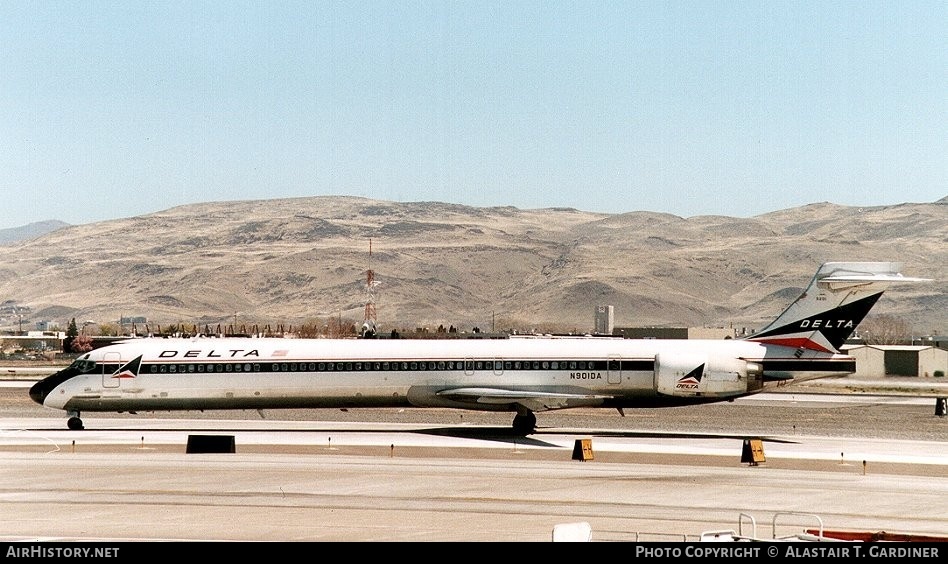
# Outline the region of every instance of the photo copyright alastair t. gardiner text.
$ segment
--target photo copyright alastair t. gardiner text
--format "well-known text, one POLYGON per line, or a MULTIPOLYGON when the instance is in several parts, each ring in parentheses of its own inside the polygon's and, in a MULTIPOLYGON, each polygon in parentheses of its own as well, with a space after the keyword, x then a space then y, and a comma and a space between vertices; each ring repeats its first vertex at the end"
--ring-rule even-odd
POLYGON ((682 546, 650 546, 646 544, 636 546, 634 554, 638 558, 759 558, 763 557, 806 558, 939 558, 940 552, 938 546, 907 546, 903 544, 875 544, 855 543, 842 546, 838 544, 829 545, 817 543, 798 543, 776 544, 756 543, 752 545, 716 546, 690 545, 682 546))

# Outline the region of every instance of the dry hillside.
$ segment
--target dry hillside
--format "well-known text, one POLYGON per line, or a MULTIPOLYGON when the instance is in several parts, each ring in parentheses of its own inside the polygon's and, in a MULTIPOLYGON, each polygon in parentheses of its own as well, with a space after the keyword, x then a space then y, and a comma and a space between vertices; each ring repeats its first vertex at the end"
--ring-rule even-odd
POLYGON ((431 202, 397 203, 349 197, 315 197, 294 199, 210 203, 184 206, 149 215, 67 227, 29 241, 0 246, 4 257, 0 270, 0 300, 31 307, 31 322, 45 318, 64 325, 71 318, 113 323, 123 316, 146 316, 151 323, 230 323, 291 324, 339 316, 361 323, 366 297, 366 270, 373 269, 377 283, 374 300, 381 330, 439 326, 588 331, 592 329, 594 308, 601 304, 614 305, 616 326, 760 326, 789 304, 823 261, 903 261, 905 274, 937 279, 932 284, 892 286, 872 313, 900 316, 919 334, 948 331, 948 201, 865 208, 820 203, 749 218, 705 216, 686 218, 646 211, 611 215, 568 209, 479 208, 431 202))

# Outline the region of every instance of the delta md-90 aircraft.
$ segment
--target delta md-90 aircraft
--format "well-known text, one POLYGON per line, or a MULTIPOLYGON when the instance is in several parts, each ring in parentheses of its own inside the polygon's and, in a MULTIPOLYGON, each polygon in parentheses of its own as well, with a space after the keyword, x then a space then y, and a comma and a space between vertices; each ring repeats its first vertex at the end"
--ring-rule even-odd
POLYGON ((412 339, 134 338, 85 353, 66 368, 36 383, 28 392, 36 403, 67 412, 69 429, 82 429, 81 412, 118 412, 303 408, 439 407, 515 413, 512 426, 517 433, 531 434, 536 428, 536 412, 582 407, 623 408, 675 406, 725 401, 755 394, 777 385, 855 373, 855 360, 839 350, 891 283, 928 281, 902 276, 900 262, 828 262, 821 266, 804 292, 768 326, 748 337, 716 340, 639 340, 591 337, 416 340, 412 339))

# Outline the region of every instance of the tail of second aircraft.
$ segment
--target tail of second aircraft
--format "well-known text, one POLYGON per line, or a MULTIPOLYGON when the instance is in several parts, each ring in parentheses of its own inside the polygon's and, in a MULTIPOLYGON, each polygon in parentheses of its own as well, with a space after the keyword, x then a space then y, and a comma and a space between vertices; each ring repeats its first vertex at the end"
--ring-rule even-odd
POLYGON ((804 292, 772 323, 752 336, 748 340, 769 344, 827 352, 837 352, 872 308, 891 283, 929 281, 925 279, 904 277, 900 272, 902 264, 894 262, 828 262, 821 266, 804 292))

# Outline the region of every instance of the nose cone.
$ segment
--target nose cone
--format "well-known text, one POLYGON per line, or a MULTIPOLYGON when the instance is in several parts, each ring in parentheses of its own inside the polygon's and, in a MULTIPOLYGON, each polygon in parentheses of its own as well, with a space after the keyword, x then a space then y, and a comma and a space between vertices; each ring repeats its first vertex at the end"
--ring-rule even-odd
POLYGON ((42 380, 31 386, 29 393, 31 399, 42 406, 50 390, 49 384, 46 380, 42 380))

